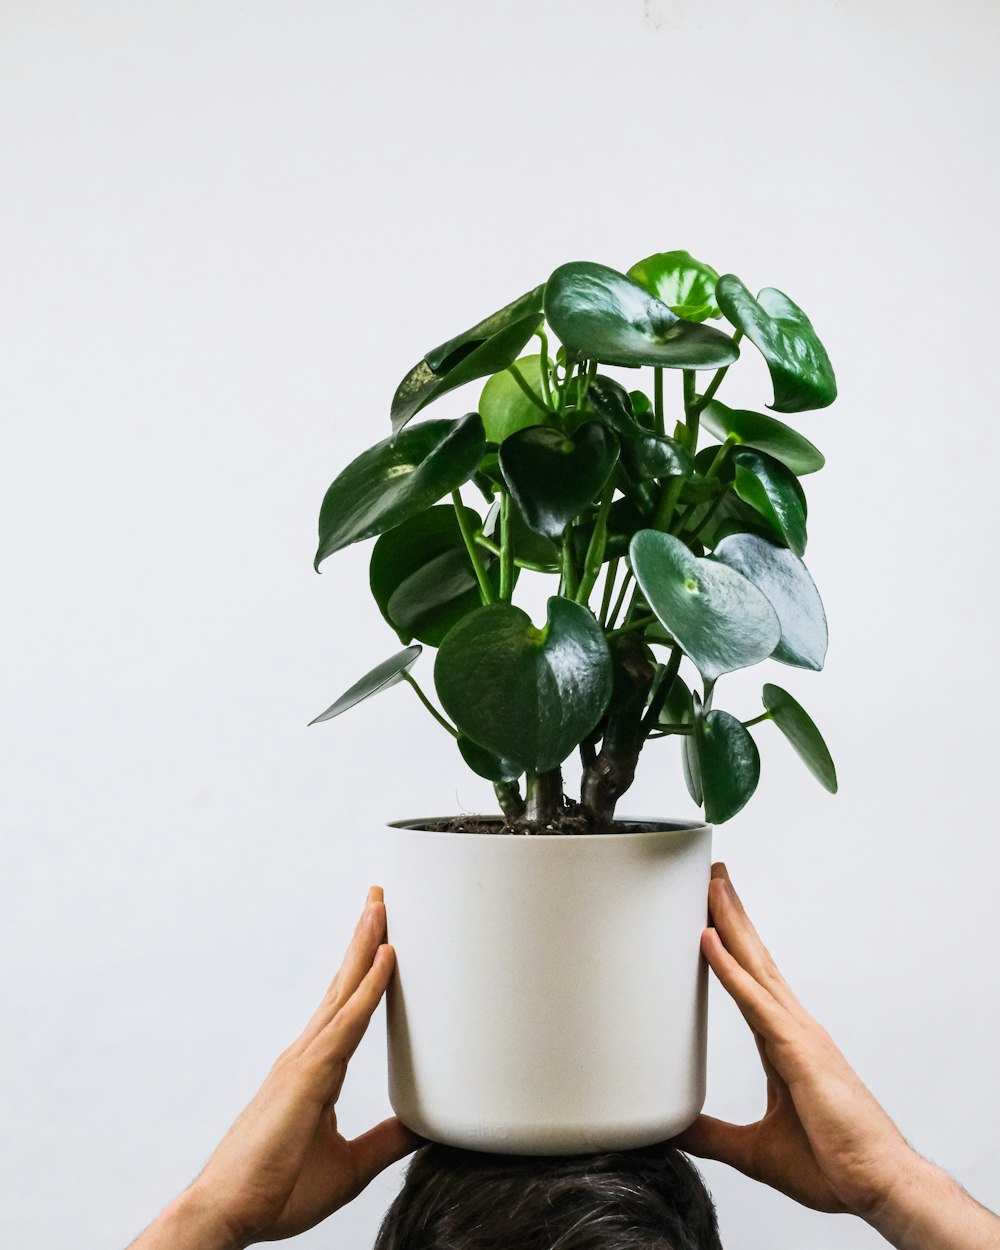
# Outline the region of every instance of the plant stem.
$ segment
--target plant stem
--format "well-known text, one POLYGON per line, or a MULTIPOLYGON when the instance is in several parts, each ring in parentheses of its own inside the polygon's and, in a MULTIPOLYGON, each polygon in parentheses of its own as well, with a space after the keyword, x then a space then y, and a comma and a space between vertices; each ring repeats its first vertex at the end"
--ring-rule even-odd
POLYGON ((576 594, 577 602, 586 605, 600 573, 606 547, 608 518, 614 491, 613 485, 607 485, 596 516, 593 532, 586 553, 582 578, 576 594))
POLYGON ((663 387, 663 368, 654 368, 654 415, 656 431, 659 435, 664 435, 665 429, 663 387))
POLYGON ((431 703, 416 680, 410 673, 404 673, 403 678, 409 684, 425 707, 439 724, 454 738, 458 738, 458 732, 437 710, 431 703))
POLYGON ((500 524, 501 544, 499 598, 504 601, 511 601, 513 589, 514 555, 510 519, 511 500, 508 491, 502 491, 500 498, 500 524))
POLYGON ((451 494, 458 524, 478 582, 483 603, 488 604, 495 601, 495 595, 476 546, 475 538, 468 520, 459 490, 454 490, 451 494))
POLYGON ((606 626, 612 595, 620 561, 618 557, 615 557, 608 562, 604 589, 599 616, 599 621, 602 626, 606 626))
POLYGON ((563 796, 562 775, 559 767, 542 773, 528 772, 526 776, 526 806, 525 819, 532 825, 544 828, 554 823, 561 809, 563 796))
POLYGON ((562 585, 559 593, 571 599, 576 597, 578 585, 578 575, 572 550, 571 526, 567 526, 564 532, 561 552, 562 562, 562 585))
POLYGON ((684 369, 683 377, 685 417, 687 424, 687 435, 688 449, 693 457, 696 454, 699 430, 699 419, 700 410, 696 402, 696 371, 684 369))
POLYGON ((540 341, 541 349, 541 357, 540 370, 542 386, 549 409, 554 409, 555 405, 553 397, 549 368, 548 341, 544 329, 540 328, 535 332, 540 341))
POLYGON ((521 390, 534 405, 547 415, 551 414, 551 410, 543 401, 532 389, 528 382, 524 378, 515 364, 508 366, 508 371, 512 376, 521 390))
POLYGON ((672 650, 671 657, 655 690, 642 720, 642 728, 647 733, 654 727, 658 727, 659 716, 679 669, 682 656, 681 648, 675 646, 672 650))
POLYGON ((626 573, 621 585, 619 593, 614 606, 607 620, 606 624, 613 628, 620 612, 630 583, 634 575, 631 569, 626 569, 626 573))
POLYGON ((521 821, 525 813, 525 804, 521 795, 518 782, 494 782, 494 790, 496 795, 507 825, 512 826, 521 821))
POLYGON ((647 628, 650 625, 657 623, 658 618, 652 615, 632 620, 620 627, 609 631, 607 637, 615 637, 625 633, 647 628))
POLYGON ((729 435, 719 448, 710 466, 705 475, 705 481, 715 477, 732 447, 736 444, 736 439, 729 435))
POLYGON ((726 492, 722 491, 711 504, 701 519, 688 534, 681 536, 683 542, 692 543, 697 540, 724 500, 726 492))
POLYGON ((567 360, 565 367, 564 377, 559 389, 558 406, 558 410, 561 415, 565 412, 566 398, 576 362, 567 360))
POLYGON ((772 719, 772 714, 770 711, 766 711, 756 717, 742 723, 745 728, 748 728, 752 726, 766 721, 772 719))
POLYGON ((670 477, 663 488, 652 527, 663 532, 668 532, 684 483, 684 477, 670 477))
MULTIPOLYGON (((717 370, 705 392, 697 402, 698 411, 703 410, 714 397, 731 365, 727 365, 717 370)), ((738 344, 743 335, 742 331, 737 329, 733 334, 732 341, 734 345, 738 344)))

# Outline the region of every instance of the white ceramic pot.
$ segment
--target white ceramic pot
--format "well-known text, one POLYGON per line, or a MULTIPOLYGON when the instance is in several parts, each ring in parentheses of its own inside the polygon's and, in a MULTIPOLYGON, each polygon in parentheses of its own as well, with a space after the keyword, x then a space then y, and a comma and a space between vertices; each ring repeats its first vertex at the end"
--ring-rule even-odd
POLYGON ((705 1096, 707 976, 700 950, 711 864, 711 826, 629 819, 624 831, 606 835, 501 835, 426 831, 432 820, 400 822, 380 832, 380 881, 384 888, 390 941, 397 952, 397 973, 388 992, 389 1095, 394 1111, 407 1125, 432 1140, 473 1149, 516 1154, 586 1153, 645 1146, 672 1136, 696 1118, 705 1096))

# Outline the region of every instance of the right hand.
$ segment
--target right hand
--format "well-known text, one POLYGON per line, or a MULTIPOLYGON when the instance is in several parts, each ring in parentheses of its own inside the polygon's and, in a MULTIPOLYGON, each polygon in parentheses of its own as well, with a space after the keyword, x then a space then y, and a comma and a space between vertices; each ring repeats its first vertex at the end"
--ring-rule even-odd
POLYGON ((899 1185, 905 1184, 914 1165, 922 1162, 821 1026, 804 1010, 777 968, 745 912, 722 863, 712 869, 709 897, 712 925, 703 932, 702 949, 715 974, 735 1000, 754 1035, 768 1083, 765 1115, 755 1124, 736 1126, 702 1114, 674 1143, 691 1154, 724 1162, 811 1208, 828 1212, 851 1212, 871 1221, 899 1185))

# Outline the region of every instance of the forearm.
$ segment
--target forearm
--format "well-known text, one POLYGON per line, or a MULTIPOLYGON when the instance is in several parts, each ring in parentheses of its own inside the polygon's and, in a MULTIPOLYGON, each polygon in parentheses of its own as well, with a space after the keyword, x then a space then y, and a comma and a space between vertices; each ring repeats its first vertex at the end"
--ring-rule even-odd
POLYGON ((898 1250, 1000 1250, 1000 1218, 975 1201, 964 1189, 941 1169, 914 1154, 908 1168, 883 1203, 867 1217, 870 1224, 898 1250))
POLYGON ((194 1190, 187 1190, 172 1201, 130 1246, 127 1250, 243 1250, 243 1246, 212 1210, 202 1201, 194 1190))

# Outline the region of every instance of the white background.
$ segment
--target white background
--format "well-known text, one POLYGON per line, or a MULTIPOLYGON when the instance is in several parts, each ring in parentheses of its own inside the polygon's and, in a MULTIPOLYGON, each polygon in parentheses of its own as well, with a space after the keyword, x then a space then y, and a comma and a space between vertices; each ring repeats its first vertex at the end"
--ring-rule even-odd
MULTIPOLYGON (((841 795, 829 798, 770 726, 760 730, 764 777, 752 806, 717 834, 717 846, 781 966, 915 1144, 992 1206, 1000 1205, 996 889, 1000 852, 995 819, 997 428, 992 378, 996 354, 998 9, 988 1, 835 0, 417 3, 9 1, 0 5, 0 167, 3 655, 2 1096, 0 1239, 12 1247, 123 1246, 195 1173, 326 987, 364 897, 371 833, 385 819, 480 807, 491 799, 404 687, 308 732, 305 723, 397 643, 367 596, 367 543, 311 571, 318 503, 334 474, 386 433, 391 391, 419 355, 577 258, 624 267, 653 251, 682 247, 752 286, 780 286, 810 313, 835 362, 842 396, 834 408, 794 420, 829 456, 811 488, 810 566, 825 597, 833 638, 824 675, 769 666, 720 685, 721 705, 753 715, 761 676, 789 686, 824 728, 840 767, 841 795)), ((707 1166, 727 1244, 745 1250, 853 1250, 879 1241, 854 1219, 814 1214, 720 1166, 707 1166)), ((754 1119, 764 1096, 753 1044, 733 1006, 714 994, 708 1111, 754 1119)), ((349 1074, 340 1120, 350 1134, 387 1114, 381 1017, 349 1074)), ((368 1245, 399 1180, 396 1168, 300 1244, 348 1250, 368 1245)), ((692 815, 672 746, 656 743, 624 811, 692 815)), ((750 347, 719 398, 759 409, 772 395, 750 347)), ((435 415, 455 416, 476 404, 476 385, 441 402, 435 415)))

